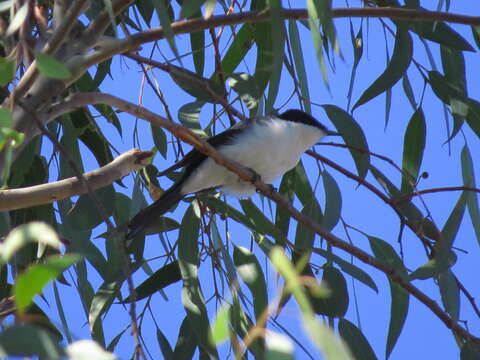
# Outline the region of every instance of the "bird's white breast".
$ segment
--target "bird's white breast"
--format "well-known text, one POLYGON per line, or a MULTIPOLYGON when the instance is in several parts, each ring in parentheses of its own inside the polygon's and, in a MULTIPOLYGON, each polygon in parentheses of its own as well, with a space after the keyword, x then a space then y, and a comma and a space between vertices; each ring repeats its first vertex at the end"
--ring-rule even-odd
MULTIPOLYGON (((257 121, 253 121, 238 137, 229 144, 220 146, 217 150, 223 155, 255 171, 265 183, 269 184, 289 170, 296 166, 302 153, 317 142, 326 133, 315 127, 271 117, 257 121)), ((225 192, 237 195, 250 195, 255 192, 255 188, 248 182, 240 180, 236 174, 215 163, 212 159, 208 158, 194 171, 184 185, 182 191, 184 193, 193 193, 204 189, 221 186, 225 192)))

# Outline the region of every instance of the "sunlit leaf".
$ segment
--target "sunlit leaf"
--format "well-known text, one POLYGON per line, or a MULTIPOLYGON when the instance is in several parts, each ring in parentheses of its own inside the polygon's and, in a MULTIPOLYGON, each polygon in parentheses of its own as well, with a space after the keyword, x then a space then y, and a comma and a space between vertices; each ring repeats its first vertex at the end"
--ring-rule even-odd
POLYGON ((21 314, 25 311, 26 307, 30 305, 36 295, 40 294, 45 286, 51 281, 56 278, 71 265, 79 261, 81 257, 77 255, 65 255, 61 257, 55 256, 47 258, 43 263, 31 265, 24 273, 20 274, 16 280, 14 287, 14 292, 17 309, 21 314))
POLYGON ((230 75, 228 79, 228 84, 240 97, 240 98, 251 112, 251 114, 256 114, 256 110, 258 106, 260 95, 254 78, 248 74, 244 73, 235 73, 230 75))
POLYGON ((32 222, 18 226, 8 234, 3 243, 0 244, 0 261, 5 264, 13 255, 24 246, 30 243, 41 243, 52 247, 58 249, 61 244, 60 240, 57 234, 50 225, 42 222, 32 222))
POLYGON ((29 4, 25 2, 18 10, 15 14, 9 25, 5 34, 6 36, 10 36, 11 35, 15 32, 22 26, 26 19, 29 11, 29 4))
POLYGON ((294 360, 294 346, 290 338, 282 334, 271 331, 267 331, 265 337, 265 348, 266 352, 265 355, 265 359, 270 360, 294 360))
POLYGON ((71 74, 67 67, 50 55, 39 52, 35 52, 35 57, 39 71, 49 78, 60 79, 67 79, 71 77, 71 74))
POLYGON ((80 340, 75 342, 68 345, 65 350, 68 356, 69 360, 84 360, 88 359, 97 360, 114 360, 118 358, 113 354, 104 350, 99 344, 91 340, 80 340))
POLYGON ((210 337, 213 344, 217 346, 222 343, 226 341, 229 337, 230 333, 229 328, 229 316, 230 306, 225 304, 219 308, 217 312, 210 331, 210 337))

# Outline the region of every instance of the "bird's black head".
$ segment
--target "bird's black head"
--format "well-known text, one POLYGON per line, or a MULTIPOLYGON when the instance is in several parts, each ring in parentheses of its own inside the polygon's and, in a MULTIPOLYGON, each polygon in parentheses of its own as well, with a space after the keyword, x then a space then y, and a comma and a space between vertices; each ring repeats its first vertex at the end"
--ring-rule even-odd
POLYGON ((315 127, 323 131, 329 135, 338 135, 338 134, 329 130, 322 124, 312 116, 300 110, 296 109, 290 109, 277 116, 279 118, 285 120, 304 124, 315 127))

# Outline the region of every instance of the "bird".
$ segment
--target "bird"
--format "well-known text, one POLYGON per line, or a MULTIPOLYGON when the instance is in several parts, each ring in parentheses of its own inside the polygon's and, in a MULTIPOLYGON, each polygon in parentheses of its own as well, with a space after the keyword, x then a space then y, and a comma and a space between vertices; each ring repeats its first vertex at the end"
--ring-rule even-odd
MULTIPOLYGON (((301 110, 291 109, 277 115, 258 116, 241 121, 230 128, 206 140, 213 147, 221 154, 251 170, 265 183, 270 184, 297 165, 303 153, 326 135, 340 135, 329 130, 311 115, 301 110)), ((144 230, 158 217, 164 214, 185 196, 210 189, 217 188, 221 189, 224 193, 239 196, 250 196, 256 193, 256 187, 250 182, 240 179, 237 174, 232 172, 197 150, 193 148, 182 160, 158 174, 163 176, 176 169, 185 168, 181 177, 152 204, 143 209, 129 221, 126 238, 131 239, 144 230)))

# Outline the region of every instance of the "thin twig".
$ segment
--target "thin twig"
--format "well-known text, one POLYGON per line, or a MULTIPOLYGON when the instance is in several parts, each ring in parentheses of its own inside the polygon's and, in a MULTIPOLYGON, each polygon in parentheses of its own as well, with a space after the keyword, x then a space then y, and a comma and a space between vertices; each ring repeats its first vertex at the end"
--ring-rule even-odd
POLYGON ((405 201, 409 201, 410 199, 414 197, 419 196, 426 194, 442 192, 457 191, 465 191, 476 192, 480 193, 480 189, 478 188, 469 187, 463 186, 454 186, 450 187, 444 187, 419 190, 412 193, 404 196, 398 197, 392 199, 392 202, 397 204, 405 201))

